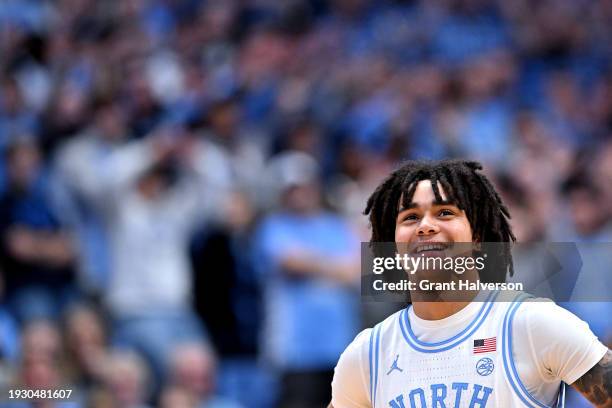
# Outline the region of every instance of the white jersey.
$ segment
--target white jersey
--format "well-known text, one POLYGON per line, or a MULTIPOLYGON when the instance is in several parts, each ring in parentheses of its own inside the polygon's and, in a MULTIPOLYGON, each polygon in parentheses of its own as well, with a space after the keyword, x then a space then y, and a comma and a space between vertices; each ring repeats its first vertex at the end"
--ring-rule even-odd
MULTIPOLYGON (((409 319, 409 309, 401 310, 369 330, 367 338, 361 338, 359 346, 362 350, 360 359, 361 375, 346 373, 339 375, 337 366, 334 379, 332 404, 335 408, 356 407, 429 408, 457 408, 528 407, 541 408, 553 406, 563 406, 564 385, 560 379, 554 378, 546 385, 554 387, 552 400, 545 403, 536 399, 527 389, 519 377, 516 360, 512 352, 517 335, 513 322, 518 308, 526 309, 536 304, 525 300, 529 295, 516 293, 506 301, 500 302, 499 292, 492 292, 479 306, 478 314, 460 332, 443 341, 431 342, 422 341, 415 335, 409 319), (362 396, 350 395, 355 385, 368 387, 362 396)), ((595 343, 586 345, 590 350, 585 356, 580 355, 582 366, 564 378, 575 380, 601 359, 607 348, 596 340, 587 328, 588 335, 583 339, 595 339, 595 343)), ((583 343, 573 353, 582 349, 583 343)), ((526 332, 518 336, 529 336, 526 332)), ((519 364, 524 365, 526 360, 522 360, 519 364)), ((526 372, 523 365, 521 373, 526 372)))

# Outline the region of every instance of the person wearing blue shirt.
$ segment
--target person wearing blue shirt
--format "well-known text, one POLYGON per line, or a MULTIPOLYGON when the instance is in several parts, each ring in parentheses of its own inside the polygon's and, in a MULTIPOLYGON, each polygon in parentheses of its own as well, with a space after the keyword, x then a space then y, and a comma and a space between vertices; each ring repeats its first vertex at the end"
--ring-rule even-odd
POLYGON ((280 407, 319 407, 324 405, 329 391, 335 361, 358 328, 359 241, 355 233, 343 218, 322 208, 318 178, 318 166, 313 158, 303 153, 290 152, 272 160, 280 187, 280 208, 270 213, 260 224, 256 237, 264 292, 265 318, 262 343, 263 353, 280 374, 280 407))
POLYGON ((63 224, 46 188, 39 182, 42 170, 39 148, 34 140, 22 138, 16 140, 7 148, 6 155, 8 182, 7 189, 0 196, 0 235, 2 239, 0 246, 0 264, 6 290, 6 300, 10 310, 21 323, 37 318, 59 318, 62 308, 76 297, 74 263, 76 251, 68 230, 63 224))

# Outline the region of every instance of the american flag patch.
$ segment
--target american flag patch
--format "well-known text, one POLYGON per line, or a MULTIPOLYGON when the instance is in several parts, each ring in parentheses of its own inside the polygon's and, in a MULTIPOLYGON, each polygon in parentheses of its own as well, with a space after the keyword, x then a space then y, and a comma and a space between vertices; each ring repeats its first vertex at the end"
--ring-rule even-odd
POLYGON ((473 353, 476 354, 483 353, 492 352, 496 351, 496 337, 493 337, 485 339, 474 339, 473 353))

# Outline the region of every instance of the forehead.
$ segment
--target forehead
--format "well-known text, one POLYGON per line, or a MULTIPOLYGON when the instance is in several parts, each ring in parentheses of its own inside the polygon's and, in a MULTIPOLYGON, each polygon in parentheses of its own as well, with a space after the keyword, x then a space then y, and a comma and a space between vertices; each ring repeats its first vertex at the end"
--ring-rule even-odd
POLYGON ((433 188, 432 188, 430 179, 416 181, 416 186, 414 183, 409 186, 407 191, 412 193, 412 197, 407 197, 406 192, 402 193, 399 200, 399 212, 412 208, 435 205, 455 205, 461 207, 456 201, 456 197, 446 192, 439 181, 437 184, 439 196, 437 199, 433 188))
MULTIPOLYGON (((429 204, 436 201, 435 195, 432 186, 431 180, 427 179, 418 181, 413 195, 410 201, 413 203, 421 205, 424 204, 429 204)), ((441 197, 444 201, 448 199, 448 196, 444 190, 440 182, 437 182, 437 186, 441 197)))
POLYGON ((408 187, 400 196, 398 205, 398 209, 400 212, 411 208, 438 205, 454 205, 460 208, 462 207, 457 201, 457 197, 450 191, 446 191, 439 180, 436 184, 438 196, 436 198, 436 192, 432 187, 431 179, 423 179, 412 183, 408 187))

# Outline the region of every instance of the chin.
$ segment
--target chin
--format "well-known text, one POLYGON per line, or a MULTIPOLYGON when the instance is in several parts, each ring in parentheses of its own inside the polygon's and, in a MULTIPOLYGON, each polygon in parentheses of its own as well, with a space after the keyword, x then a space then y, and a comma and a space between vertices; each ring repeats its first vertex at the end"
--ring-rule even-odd
POLYGON ((448 282, 455 279, 459 278, 460 275, 458 275, 452 271, 441 269, 430 269, 428 270, 420 270, 413 275, 416 281, 425 280, 432 282, 448 282))

